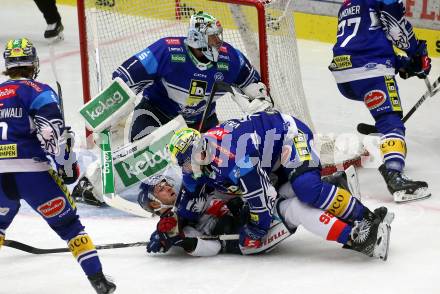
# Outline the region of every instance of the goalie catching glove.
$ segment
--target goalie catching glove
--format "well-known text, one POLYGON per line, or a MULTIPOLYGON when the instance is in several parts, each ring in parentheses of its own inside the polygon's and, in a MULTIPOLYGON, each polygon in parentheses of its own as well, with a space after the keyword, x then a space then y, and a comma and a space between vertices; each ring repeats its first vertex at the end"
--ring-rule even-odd
POLYGON ((252 114, 258 112, 270 110, 274 105, 272 99, 267 91, 267 87, 261 82, 253 83, 243 88, 243 93, 240 93, 233 87, 232 99, 236 102, 242 111, 247 114, 252 114))

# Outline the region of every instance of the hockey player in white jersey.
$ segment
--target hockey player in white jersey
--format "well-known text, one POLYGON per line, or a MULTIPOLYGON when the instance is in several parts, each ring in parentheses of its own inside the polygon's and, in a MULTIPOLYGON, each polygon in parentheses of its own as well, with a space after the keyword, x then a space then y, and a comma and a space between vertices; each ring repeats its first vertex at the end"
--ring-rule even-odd
MULTIPOLYGON (((261 91, 265 91, 265 85, 260 82, 260 76, 258 72, 250 63, 244 54, 223 40, 223 28, 219 20, 207 13, 199 12, 191 16, 187 37, 171 36, 162 38, 126 60, 113 72, 113 78, 119 77, 138 95, 143 96, 140 102, 135 108, 128 137, 129 141, 139 140, 177 116, 182 114, 188 126, 198 129, 203 113, 207 106, 207 100, 216 81, 222 81, 237 85, 250 95, 257 95, 261 91)), ((102 201, 100 189, 95 187, 94 179, 99 179, 99 170, 96 165, 87 170, 86 176, 80 179, 72 194, 76 199, 99 205, 102 201)), ((220 91, 215 95, 204 125, 204 131, 216 125, 218 121, 216 114, 216 100, 225 93, 220 91)))
MULTIPOLYGON (((387 228, 395 215, 389 214, 386 223, 378 224, 363 220, 350 225, 325 211, 308 206, 299 201, 288 183, 281 185, 278 190, 278 198, 270 229, 261 247, 257 248, 240 248, 237 240, 231 240, 230 237, 237 238, 238 235, 222 235, 226 234, 237 234, 249 216, 249 211, 240 197, 228 195, 214 191, 203 191, 194 203, 190 205, 191 209, 201 211, 201 217, 195 221, 177 217, 172 208, 175 204, 180 185, 175 179, 179 179, 180 171, 173 176, 171 172, 166 176, 159 176, 146 183, 146 188, 139 195, 138 202, 146 210, 160 215, 160 219, 157 225, 157 229, 151 236, 147 248, 147 252, 167 252, 172 246, 181 247, 188 254, 194 256, 211 256, 221 253, 255 254, 270 251, 282 241, 296 232, 298 226, 302 226, 307 230, 326 240, 339 242, 346 248, 354 249, 372 257, 387 259, 389 246, 389 234, 387 228), (370 226, 379 233, 367 233, 370 226), (220 239, 205 238, 216 235, 220 235, 220 239), (365 247, 370 247, 366 252, 365 247)), ((348 188, 347 179, 344 172, 338 172, 324 180, 348 188)), ((276 180, 276 175, 272 175, 272 179, 276 180)))

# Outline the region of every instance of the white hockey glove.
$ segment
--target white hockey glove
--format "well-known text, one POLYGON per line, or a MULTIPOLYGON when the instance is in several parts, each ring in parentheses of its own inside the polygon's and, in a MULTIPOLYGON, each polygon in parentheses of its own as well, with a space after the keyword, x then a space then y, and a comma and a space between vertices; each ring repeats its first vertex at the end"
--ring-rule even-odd
POLYGON ((267 111, 273 107, 272 99, 267 92, 267 87, 261 82, 253 83, 249 85, 242 89, 244 94, 238 92, 234 90, 233 99, 239 106, 242 111, 247 114, 251 114, 262 111, 267 111))

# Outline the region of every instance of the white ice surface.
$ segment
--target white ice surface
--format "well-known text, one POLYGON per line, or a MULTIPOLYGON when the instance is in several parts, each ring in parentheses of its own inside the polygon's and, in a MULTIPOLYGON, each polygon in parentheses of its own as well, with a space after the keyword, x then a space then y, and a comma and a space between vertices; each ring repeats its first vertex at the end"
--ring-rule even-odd
MULTIPOLYGON (((211 258, 192 258, 180 252, 172 252, 166 255, 146 255, 144 247, 100 251, 105 273, 113 277, 118 285, 117 293, 229 294, 245 294, 330 293, 335 294, 354 293, 358 294, 385 293, 411 294, 415 293, 434 294, 440 291, 438 276, 440 271, 440 173, 438 169, 440 162, 440 121, 438 113, 440 108, 440 94, 425 103, 407 123, 407 138, 408 148, 407 173, 413 178, 427 180, 433 195, 429 200, 399 205, 393 203, 383 181, 375 168, 363 169, 359 172, 361 188, 366 203, 371 209, 384 204, 396 213, 391 239, 391 251, 387 262, 369 259, 357 253, 341 249, 339 245, 324 241, 301 229, 272 252, 263 256, 250 257, 223 255, 211 258)), ((363 104, 350 101, 341 96, 327 67, 330 60, 330 45, 302 40, 299 44, 304 85, 314 121, 320 132, 353 133, 358 122, 372 122, 363 104)), ((3 247, 0 253, 0 293, 76 293, 94 293, 82 271, 70 254, 34 255, 3 247)), ((80 134, 84 126, 77 113, 82 98, 78 35, 76 11, 73 7, 59 6, 65 27, 65 41, 56 46, 56 62, 63 93, 67 121, 80 134)), ((7 39, 25 36, 33 40, 41 60, 40 80, 55 86, 48 57, 48 47, 42 35, 46 26, 43 18, 32 1, 16 0, 2 0, 0 11, 1 27, 0 44, 4 44, 7 39)), ((96 210, 79 204, 83 223, 96 244, 145 241, 154 228, 156 221, 128 216, 110 209, 96 210)), ((21 241, 42 248, 66 246, 38 215, 24 206, 7 232, 7 238, 21 241)), ((426 89, 422 80, 399 81, 404 110, 408 110, 426 89)), ((440 59, 434 59, 431 80, 440 75, 440 59)))

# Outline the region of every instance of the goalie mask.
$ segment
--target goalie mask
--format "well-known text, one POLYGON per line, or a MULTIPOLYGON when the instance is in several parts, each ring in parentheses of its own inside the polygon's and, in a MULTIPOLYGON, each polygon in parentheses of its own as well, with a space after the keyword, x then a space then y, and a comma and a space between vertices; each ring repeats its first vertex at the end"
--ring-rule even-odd
POLYGON ((158 212, 164 208, 172 208, 177 197, 175 189, 175 183, 173 179, 165 175, 156 175, 146 179, 140 186, 141 190, 138 196, 138 202, 142 208, 149 212, 154 213, 158 212), (153 208, 151 204, 152 202, 156 202, 160 205, 156 207, 158 208, 153 208))
POLYGON ((5 50, 3 54, 5 61, 5 65, 6 69, 10 69, 20 67, 33 67, 34 71, 32 78, 35 79, 39 72, 39 61, 36 50, 31 41, 25 38, 21 38, 19 39, 9 40, 6 45, 5 50))
POLYGON ((201 11, 191 16, 188 34, 188 36, 185 40, 185 43, 190 47, 195 48, 201 50, 205 57, 211 61, 217 62, 219 54, 219 50, 222 45, 223 41, 223 29, 220 22, 214 17, 201 11))

